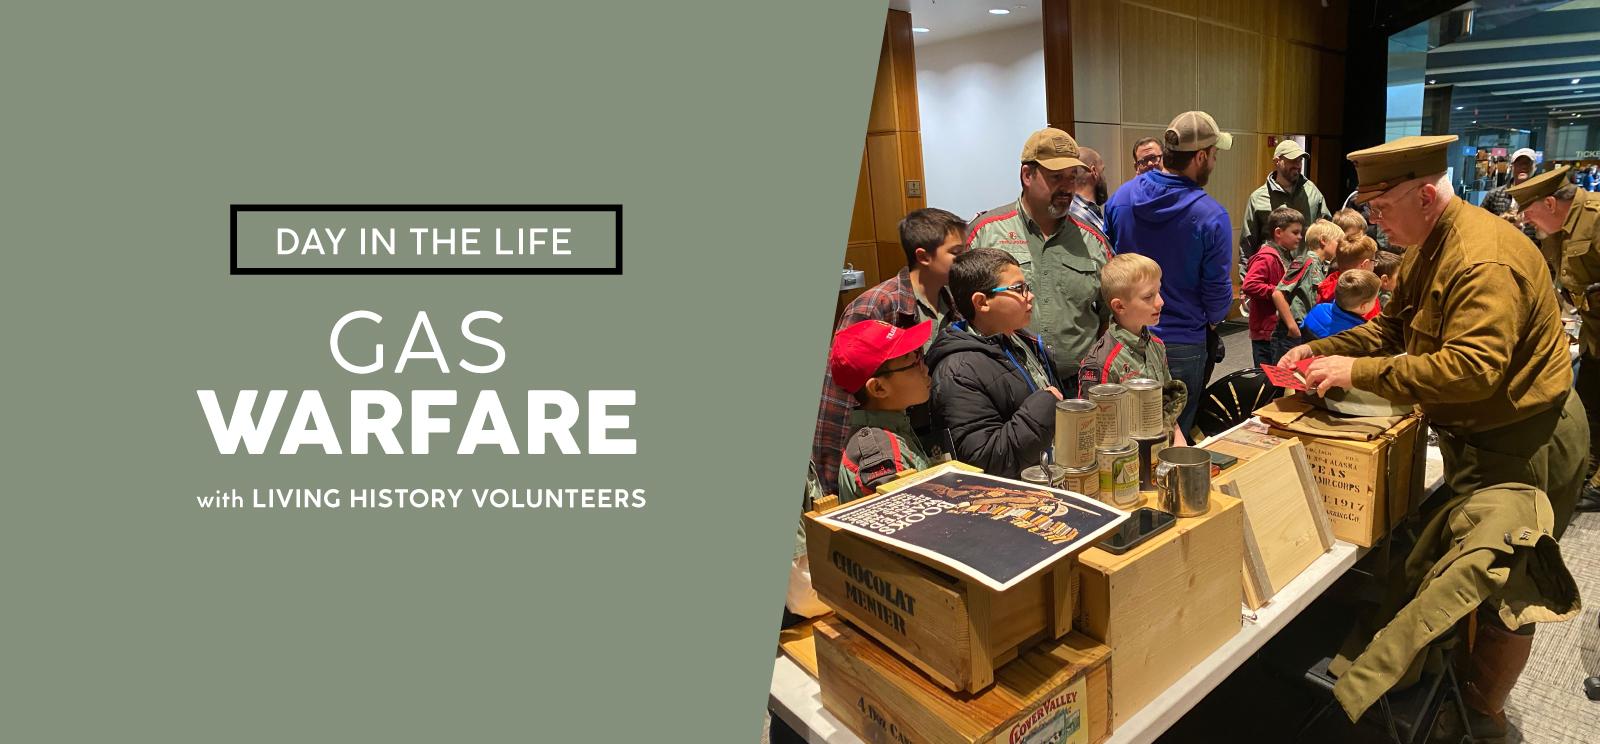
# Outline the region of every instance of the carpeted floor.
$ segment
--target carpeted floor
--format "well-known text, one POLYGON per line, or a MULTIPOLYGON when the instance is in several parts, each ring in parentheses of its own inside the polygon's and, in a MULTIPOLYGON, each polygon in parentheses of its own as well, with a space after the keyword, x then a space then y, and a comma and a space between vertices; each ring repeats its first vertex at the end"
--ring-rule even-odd
POLYGON ((1600 742, 1600 702, 1588 700, 1581 689, 1584 677, 1600 675, 1600 574, 1600 514, 1591 513, 1578 516, 1561 539, 1563 559, 1579 585, 1584 607, 1578 619, 1565 623, 1541 625, 1535 635, 1533 657, 1513 691, 1508 706, 1509 714, 1525 741, 1536 744, 1548 742, 1600 742))

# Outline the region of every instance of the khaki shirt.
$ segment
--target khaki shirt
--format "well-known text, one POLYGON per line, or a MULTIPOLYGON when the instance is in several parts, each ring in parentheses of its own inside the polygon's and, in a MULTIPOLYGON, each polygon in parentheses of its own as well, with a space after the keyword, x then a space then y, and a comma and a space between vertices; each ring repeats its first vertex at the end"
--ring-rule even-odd
POLYGON ((1571 362, 1554 292, 1550 288, 1547 268, 1537 250, 1516 227, 1480 208, 1452 198, 1424 243, 1403 257, 1393 298, 1371 322, 1309 345, 1315 354, 1360 356, 1350 370, 1353 386, 1401 403, 1418 403, 1433 423, 1460 432, 1483 431, 1525 419, 1562 401, 1572 383, 1571 362))
POLYGON ((1589 357, 1600 357, 1600 290, 1591 296, 1587 288, 1600 280, 1600 195, 1580 190, 1576 194, 1566 220, 1560 231, 1544 239, 1542 246, 1546 260, 1551 263, 1559 282, 1583 317, 1580 339, 1582 353, 1589 357))
POLYGON ((1070 215, 1062 217, 1054 234, 1045 235, 1019 201, 986 212, 974 220, 968 242, 970 248, 996 248, 1008 252, 1017 260, 1035 295, 1031 330, 1045 342, 1061 378, 1075 377, 1079 364, 1099 336, 1102 325, 1109 320, 1109 312, 1100 298, 1099 270, 1113 257, 1109 244, 1102 235, 1070 215))

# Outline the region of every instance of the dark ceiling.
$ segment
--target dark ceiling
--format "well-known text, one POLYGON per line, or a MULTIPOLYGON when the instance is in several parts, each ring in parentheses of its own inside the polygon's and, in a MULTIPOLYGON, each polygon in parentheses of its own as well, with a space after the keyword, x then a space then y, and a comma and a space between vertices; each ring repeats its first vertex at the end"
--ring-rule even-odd
POLYGON ((1529 1, 1487 0, 1467 4, 1430 23, 1425 60, 1427 88, 1449 88, 1452 131, 1481 127, 1543 129, 1549 119, 1579 121, 1600 115, 1600 0, 1529 1))

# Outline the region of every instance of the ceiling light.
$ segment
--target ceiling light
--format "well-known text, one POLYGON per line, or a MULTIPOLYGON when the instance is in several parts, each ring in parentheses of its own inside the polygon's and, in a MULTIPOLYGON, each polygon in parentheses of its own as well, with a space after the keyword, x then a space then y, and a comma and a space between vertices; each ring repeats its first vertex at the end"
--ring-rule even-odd
POLYGON ((930 29, 923 27, 913 27, 911 30, 915 33, 928 33, 930 29))
POLYGON ((1011 13, 1010 9, 996 8, 992 8, 988 10, 988 13, 995 15, 1006 15, 1011 13))
POLYGON ((1464 109, 1464 106, 1457 106, 1456 105, 1455 110, 1459 111, 1464 109))
POLYGON ((1574 91, 1576 93, 1584 93, 1585 91, 1581 89, 1574 91))
POLYGON ((1581 80, 1581 78, 1575 78, 1571 79, 1571 84, 1578 84, 1581 80))
POLYGON ((1433 84, 1437 83, 1436 79, 1429 79, 1428 82, 1429 84, 1433 84))

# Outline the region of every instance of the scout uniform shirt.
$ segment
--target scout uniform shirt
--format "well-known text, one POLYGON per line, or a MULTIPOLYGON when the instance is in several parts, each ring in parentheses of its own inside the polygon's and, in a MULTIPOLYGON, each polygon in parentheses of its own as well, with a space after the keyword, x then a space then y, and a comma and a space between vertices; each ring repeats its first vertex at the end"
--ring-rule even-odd
POLYGON ((851 413, 852 432, 844 449, 838 479, 839 504, 847 503, 898 477, 898 473, 905 471, 915 472, 929 467, 929 460, 918 448, 910 420, 905 412, 858 409, 851 413))
POLYGON ((1576 194, 1561 230, 1545 239, 1542 245, 1546 258, 1556 267, 1560 285, 1583 318, 1580 334, 1580 348, 1583 355, 1591 358, 1600 357, 1600 287, 1596 287, 1596 293, 1591 294, 1589 288, 1600 281, 1600 195, 1579 190, 1576 194))
POLYGON ((1313 307, 1319 303, 1318 287, 1328 275, 1328 266, 1312 252, 1303 252, 1289 268, 1277 289, 1286 297, 1293 319, 1297 325, 1302 323, 1313 307))
POLYGON ((1549 288, 1548 268, 1520 231, 1500 218, 1455 198, 1448 203, 1424 244, 1404 254, 1393 299, 1374 320, 1333 337, 1314 341, 1309 346, 1317 355, 1380 354, 1355 359, 1351 371, 1352 386, 1401 403, 1419 403, 1432 422, 1460 432, 1484 431, 1526 419, 1563 401, 1573 382, 1571 364, 1554 294, 1549 288))
POLYGON ((1082 362, 1080 373, 1080 391, 1100 383, 1122 383, 1130 379, 1142 377, 1165 383, 1171 380, 1164 343, 1146 327, 1136 334, 1113 322, 1082 362))
POLYGON ((1064 379, 1075 377, 1079 363, 1097 338, 1101 324, 1109 319, 1109 311, 1100 300, 1099 270, 1114 255, 1105 236, 1070 215, 1062 217, 1054 234, 1046 236, 1019 201, 985 212, 975 219, 968 240, 969 248, 999 248, 1015 257, 1034 293, 1034 312, 1030 329, 1046 343, 1057 371, 1064 379))

